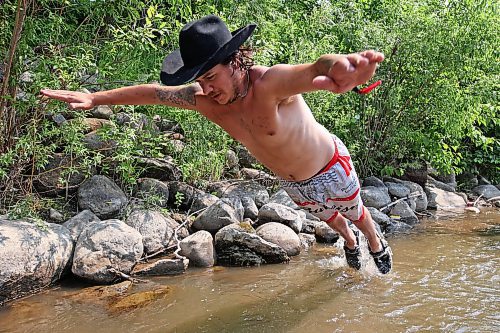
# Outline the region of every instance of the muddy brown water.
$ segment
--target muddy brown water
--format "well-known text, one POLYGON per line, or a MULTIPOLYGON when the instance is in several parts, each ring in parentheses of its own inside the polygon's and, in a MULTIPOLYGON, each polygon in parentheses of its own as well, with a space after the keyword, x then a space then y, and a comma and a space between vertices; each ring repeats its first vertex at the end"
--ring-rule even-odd
POLYGON ((84 333, 115 332, 320 332, 500 332, 500 210, 489 210, 477 215, 464 215, 425 221, 410 233, 389 238, 394 254, 394 270, 387 276, 378 275, 371 261, 366 261, 361 272, 355 272, 346 267, 339 247, 320 245, 292 259, 291 263, 248 268, 231 268, 191 269, 182 276, 153 278, 150 283, 134 286, 133 292, 169 286, 173 292, 145 306, 118 313, 110 311, 100 303, 78 302, 67 296, 81 290, 82 285, 68 282, 37 295, 13 302, 0 310, 0 332, 80 332, 84 333))

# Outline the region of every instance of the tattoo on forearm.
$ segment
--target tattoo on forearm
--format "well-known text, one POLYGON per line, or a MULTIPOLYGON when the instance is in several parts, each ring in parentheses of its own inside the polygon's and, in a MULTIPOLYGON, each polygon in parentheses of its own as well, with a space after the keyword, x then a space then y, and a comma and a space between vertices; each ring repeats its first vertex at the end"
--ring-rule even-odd
POLYGON ((156 94, 159 99, 164 102, 169 102, 181 106, 196 105, 195 92, 196 94, 196 87, 191 85, 185 86, 176 90, 170 91, 160 88, 156 88, 156 94))

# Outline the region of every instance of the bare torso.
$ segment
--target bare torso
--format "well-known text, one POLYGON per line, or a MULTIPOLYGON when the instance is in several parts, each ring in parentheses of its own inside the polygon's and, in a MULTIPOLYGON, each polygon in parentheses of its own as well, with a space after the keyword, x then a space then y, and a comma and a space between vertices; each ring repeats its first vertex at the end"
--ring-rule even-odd
POLYGON ((328 131, 316 121, 301 95, 295 95, 281 101, 272 101, 259 98, 259 91, 262 77, 269 68, 262 66, 254 66, 250 71, 250 83, 247 95, 231 104, 223 105, 215 103, 210 103, 208 108, 199 111, 206 117, 220 126, 234 138, 248 148, 251 153, 262 163, 280 177, 289 180, 304 180, 314 175, 326 165, 334 153, 333 141, 328 131))

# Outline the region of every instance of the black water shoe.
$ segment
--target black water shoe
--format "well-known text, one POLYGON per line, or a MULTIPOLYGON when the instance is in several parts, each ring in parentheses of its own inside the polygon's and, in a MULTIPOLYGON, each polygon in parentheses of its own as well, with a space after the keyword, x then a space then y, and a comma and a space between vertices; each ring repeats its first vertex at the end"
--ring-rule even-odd
POLYGON ((344 243, 344 249, 346 260, 349 266, 357 270, 361 269, 361 255, 359 243, 359 232, 353 230, 356 240, 356 245, 354 249, 349 249, 347 246, 345 240, 344 243))
POLYGON ((392 251, 386 240, 381 237, 377 234, 380 240, 382 246, 382 250, 376 253, 372 252, 369 245, 368 246, 370 255, 372 256, 376 265, 378 269, 382 274, 386 274, 390 272, 392 268, 392 251))

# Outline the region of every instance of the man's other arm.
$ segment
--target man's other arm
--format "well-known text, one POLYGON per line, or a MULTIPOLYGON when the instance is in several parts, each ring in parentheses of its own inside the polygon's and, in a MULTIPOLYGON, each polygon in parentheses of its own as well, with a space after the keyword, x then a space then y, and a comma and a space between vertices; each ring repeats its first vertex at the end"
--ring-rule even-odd
POLYGON ((41 90, 42 95, 68 103, 69 107, 73 109, 90 109, 99 105, 164 105, 189 109, 197 110, 201 104, 205 102, 201 87, 196 83, 182 86, 163 86, 155 84, 148 84, 125 87, 88 94, 79 92, 63 90, 41 90))
POLYGON ((339 55, 327 54, 322 56, 316 61, 310 64, 288 65, 282 64, 273 66, 262 76, 261 80, 262 93, 274 97, 279 101, 293 95, 318 90, 327 90, 336 93, 342 93, 347 92, 359 85, 365 83, 373 77, 378 63, 382 62, 384 58, 383 54, 375 51, 366 51, 347 55, 339 55))

